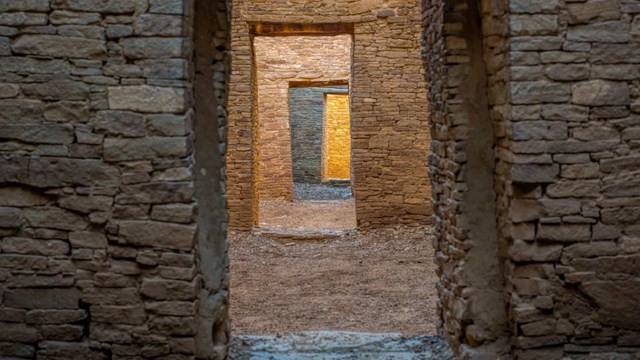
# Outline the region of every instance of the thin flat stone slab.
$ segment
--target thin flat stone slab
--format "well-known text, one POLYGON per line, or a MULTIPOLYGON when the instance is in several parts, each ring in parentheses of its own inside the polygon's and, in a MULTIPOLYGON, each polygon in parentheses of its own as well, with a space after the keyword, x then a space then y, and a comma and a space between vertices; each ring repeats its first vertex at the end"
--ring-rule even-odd
POLYGON ((397 360, 412 359, 426 359, 451 360, 455 359, 450 349, 442 338, 434 336, 405 337, 397 333, 385 333, 381 334, 331 331, 295 333, 282 336, 236 336, 231 340, 230 360, 265 360, 269 359, 288 360, 298 359, 306 360, 381 359, 397 360))

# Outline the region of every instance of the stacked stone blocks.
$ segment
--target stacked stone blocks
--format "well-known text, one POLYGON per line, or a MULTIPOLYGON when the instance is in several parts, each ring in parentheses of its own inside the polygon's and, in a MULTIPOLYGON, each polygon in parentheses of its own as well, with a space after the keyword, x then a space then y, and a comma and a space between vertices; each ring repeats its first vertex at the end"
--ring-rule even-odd
MULTIPOLYGON (((196 240, 198 207, 194 197, 191 63, 194 3, 181 1, 7 0, 0 5, 0 358, 117 359, 164 357, 188 359, 225 350, 224 337, 216 350, 210 338, 200 348, 197 343, 200 323, 197 316, 202 288, 196 240)), ((219 2, 212 8, 225 19, 226 4, 219 2)), ((226 78, 218 79, 218 96, 224 97, 226 78)), ((227 43, 223 26, 217 40, 227 43)))

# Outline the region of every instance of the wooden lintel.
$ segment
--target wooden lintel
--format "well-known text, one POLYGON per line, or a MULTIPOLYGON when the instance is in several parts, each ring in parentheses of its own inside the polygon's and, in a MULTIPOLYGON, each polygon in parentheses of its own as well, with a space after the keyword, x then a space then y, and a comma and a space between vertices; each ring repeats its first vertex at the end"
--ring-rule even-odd
POLYGON ((249 23, 250 30, 251 34, 258 36, 326 36, 346 34, 353 34, 355 25, 347 23, 320 23, 316 24, 310 23, 249 23))

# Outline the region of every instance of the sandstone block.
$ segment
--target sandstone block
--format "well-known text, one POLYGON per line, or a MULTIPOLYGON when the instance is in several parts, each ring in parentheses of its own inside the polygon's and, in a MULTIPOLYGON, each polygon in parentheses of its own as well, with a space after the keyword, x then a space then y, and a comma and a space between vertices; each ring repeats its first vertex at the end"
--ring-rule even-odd
POLYGON ((569 81, 588 80, 590 76, 591 71, 589 65, 583 64, 559 64, 555 65, 552 65, 545 68, 545 73, 550 79, 560 81, 569 81))
POLYGON ((562 253, 563 245, 545 245, 536 243, 532 243, 521 240, 516 240, 510 250, 510 256, 513 261, 520 262, 551 262, 559 260, 562 253))
POLYGON ((540 199, 539 202, 544 209, 545 216, 557 217, 555 216, 564 216, 568 215, 579 214, 581 209, 581 204, 579 200, 571 199, 540 199))
POLYGON ((0 323, 0 341, 11 342, 15 342, 34 343, 40 340, 41 338, 39 335, 37 328, 29 326, 24 324, 14 323, 0 323))
POLYGON ((0 139, 18 140, 19 141, 31 143, 50 144, 71 144, 74 140, 74 129, 72 125, 32 124, 19 124, 15 125, 0 125, 0 139))
POLYGON ((195 213, 195 209, 194 205, 190 204, 170 204, 166 205, 157 205, 153 207, 151 215, 151 219, 157 221, 170 222, 188 224, 192 223, 194 221, 195 213))
POLYGON ((604 21, 609 20, 615 20, 620 18, 619 1, 617 0, 591 0, 581 3, 574 3, 568 4, 569 18, 569 23, 572 24, 588 23, 594 20, 604 21))
POLYGON ((45 12, 49 10, 49 0, 3 0, 0 4, 0 12, 19 11, 24 11, 45 12))
POLYGON ((189 282, 173 280, 150 279, 144 278, 142 285, 141 292, 143 295, 155 300, 194 300, 196 295, 197 282, 189 282))
POLYGON ((546 12, 550 12, 552 13, 557 10, 559 4, 559 0, 551 0, 547 1, 543 0, 514 0, 509 2, 509 9, 514 13, 529 13, 534 14, 546 12))
POLYGON ((170 114, 160 114, 156 115, 149 115, 147 118, 147 126, 150 133, 154 135, 163 136, 184 136, 189 134, 191 130, 191 121, 190 116, 182 116, 170 114))
POLYGON ((151 183, 127 186, 123 188, 123 194, 116 196, 116 203, 121 204, 155 204, 178 203, 188 203, 192 201, 194 194, 193 183, 172 183, 160 182, 158 183, 151 183))
POLYGON ((78 25, 85 25, 99 23, 101 19, 100 13, 87 13, 68 11, 60 10, 56 10, 51 13, 49 17, 50 22, 55 25, 69 24, 78 25))
POLYGON ((11 237, 8 237, 3 240, 1 249, 3 253, 25 254, 49 256, 65 255, 69 254, 69 245, 67 242, 58 240, 49 240, 35 239, 11 237))
POLYGON ((640 196, 640 180, 636 174, 626 174, 621 176, 615 177, 608 177, 604 179, 603 184, 604 186, 603 191, 608 197, 613 197, 640 196))
POLYGON ((11 98, 16 97, 19 93, 20 89, 18 85, 14 84, 0 84, 0 99, 7 98, 11 98))
POLYGON ((101 0, 52 0, 52 6, 56 8, 80 11, 89 12, 96 12, 112 14, 132 13, 137 9, 138 5, 136 1, 126 0, 111 0, 107 1, 101 0))
POLYGON ((520 183, 554 183, 560 171, 559 165, 555 164, 551 165, 523 164, 515 164, 512 168, 512 181, 520 183))
POLYGON ((570 121, 577 121, 579 122, 588 121, 589 117, 589 108, 585 106, 572 105, 558 104, 546 104, 542 109, 542 117, 547 120, 570 121))
POLYGON ((25 270, 32 271, 43 270, 48 267, 48 260, 46 257, 38 256, 21 255, 7 254, 0 254, 0 268, 11 268, 17 270, 25 270))
POLYGON ((578 153, 599 152, 609 150, 617 147, 620 143, 618 139, 610 140, 577 141, 570 139, 571 140, 551 141, 546 141, 547 146, 546 151, 551 154, 562 153, 578 153))
POLYGON ((83 289, 82 300, 87 303, 94 305, 105 305, 116 306, 133 305, 138 304, 141 300, 136 288, 130 287, 104 288, 96 288, 93 287, 89 288, 83 289))
POLYGON ((630 105, 630 97, 629 88, 627 84, 623 82, 616 82, 601 80, 593 80, 591 81, 583 82, 573 85, 572 89, 573 93, 572 99, 572 103, 582 105, 598 106, 613 105, 630 105))
POLYGON ((516 345, 524 349, 527 349, 545 347, 562 344, 566 342, 566 337, 561 335, 548 335, 544 336, 529 337, 521 336, 516 339, 516 345))
POLYGON ((106 249, 108 244, 107 238, 104 234, 96 232, 90 232, 85 231, 81 232, 71 232, 69 235, 69 240, 71 245, 74 249, 78 248, 97 249, 106 249))
POLYGON ((88 224, 85 218, 72 212, 55 207, 36 207, 32 208, 24 209, 24 215, 31 227, 39 227, 64 230, 84 230, 88 224))
POLYGON ((602 323, 610 325, 618 326, 625 329, 636 330, 640 330, 640 313, 635 310, 637 306, 637 294, 640 293, 640 281, 636 280, 629 280, 625 281, 592 281, 581 283, 581 289, 598 304, 599 312, 598 310, 599 319, 602 323))
POLYGON ((44 111, 44 104, 38 100, 14 99, 8 99, 6 100, 0 100, 0 124, 17 124, 31 122, 40 122, 42 119, 44 111))
POLYGON ((70 185, 95 186, 118 186, 120 183, 120 173, 118 168, 105 164, 102 160, 54 158, 46 157, 48 158, 32 158, 28 165, 29 175, 28 184, 39 187, 58 187, 70 185))
POLYGON ((556 319, 547 319, 531 323, 525 324, 521 326, 522 331, 525 336, 538 336, 547 335, 555 333, 556 323, 557 323, 556 319))
POLYGON ((38 344, 40 350, 46 353, 48 357, 55 359, 71 359, 102 360, 107 360, 108 356, 99 349, 91 349, 88 343, 76 342, 50 341, 43 341, 38 344))
POLYGON ((571 95, 571 90, 570 85, 566 84, 546 81, 535 81, 531 82, 512 82, 510 91, 511 91, 512 102, 515 104, 524 104, 553 103, 567 102, 571 95))
POLYGON ((560 225, 546 224, 540 224, 538 230, 538 239, 559 242, 565 242, 588 241, 591 239, 591 232, 590 225, 576 224, 564 224, 560 225))
POLYGON ((136 35, 149 36, 175 36, 177 37, 182 35, 182 16, 144 14, 138 18, 135 24, 134 29, 136 35))
POLYGON ((22 213, 19 208, 4 207, 0 207, 0 228, 19 228, 23 222, 22 213))
POLYGON ((46 56, 64 58, 101 58, 106 56, 106 48, 105 41, 73 37, 68 37, 53 35, 24 35, 15 40, 12 46, 13 53, 19 54, 46 56))
POLYGON ((61 324, 72 323, 84 320, 88 316, 84 310, 31 310, 26 315, 26 324, 61 324))
POLYGON ((511 203, 509 211, 509 218, 515 223, 525 222, 532 221, 539 219, 542 212, 542 207, 537 200, 521 199, 513 199, 511 203))
POLYGON ((145 306, 148 311, 162 315, 177 316, 195 316, 197 309, 195 303, 186 301, 164 301, 160 302, 146 302, 145 306))
POLYGON ((183 56, 183 38, 164 38, 144 37, 142 38, 126 38, 122 40, 123 50, 124 55, 128 58, 135 59, 143 59, 147 58, 151 59, 176 58, 183 56))
POLYGON ((184 4, 183 0, 149 0, 150 8, 150 13, 171 14, 180 15, 184 13, 184 4))
POLYGON ((146 321, 146 313, 143 306, 111 306, 93 305, 90 309, 92 320, 99 322, 114 324, 141 325, 146 321))
POLYGON ((150 328, 155 332, 166 335, 181 336, 193 336, 196 332, 196 324, 190 317, 186 317, 155 316, 150 323, 150 328))
POLYGON ((5 293, 5 305, 9 307, 23 309, 78 309, 79 305, 79 293, 77 289, 73 288, 66 289, 62 288, 54 288, 52 289, 8 289, 5 293))
POLYGON ((182 158, 188 156, 190 151, 187 137, 145 137, 143 138, 128 139, 120 138, 107 138, 104 142, 104 157, 106 161, 126 161, 150 159, 163 158, 182 158))
POLYGON ((512 15, 509 17, 511 30, 513 35, 553 35, 557 33, 558 29, 558 15, 545 15, 537 14, 535 15, 512 15))
POLYGON ((185 79, 188 75, 188 70, 187 61, 180 59, 156 59, 152 60, 146 60, 141 63, 143 69, 144 77, 148 78, 167 79, 185 79))
POLYGON ((602 223, 608 225, 633 224, 640 220, 640 207, 623 207, 619 208, 609 208, 601 210, 602 223))
POLYGON ((564 122, 548 122, 539 120, 537 121, 521 121, 513 123, 512 128, 512 136, 514 140, 562 140, 568 138, 568 125, 564 122))
POLYGON ((63 324, 61 325, 43 325, 41 329, 43 337, 48 340, 67 341, 73 341, 78 340, 83 337, 84 331, 84 326, 80 325, 75 325, 63 324))
POLYGON ((591 61, 596 64, 636 63, 640 63, 640 43, 619 44, 599 43, 594 43, 592 53, 591 61))
POLYGON ((595 241, 594 242, 573 244, 564 248, 562 256, 564 260, 570 261, 577 258, 588 258, 617 255, 619 250, 614 241, 595 241))
POLYGON ((148 113, 180 113, 185 111, 185 94, 184 89, 177 88, 155 87, 144 85, 139 86, 131 86, 109 87, 109 105, 112 110, 126 110, 143 112, 148 113))
POLYGON ((113 198, 108 196, 70 196, 59 199, 59 205, 63 208, 83 213, 88 213, 96 211, 110 211, 113 203, 113 198))
POLYGON ((569 27, 567 35, 567 40, 591 42, 618 43, 628 42, 630 38, 630 27, 628 22, 622 21, 609 21, 611 22, 597 23, 569 27))
POLYGON ((99 111, 95 120, 95 132, 110 135, 122 135, 126 137, 141 137, 146 135, 143 116, 137 113, 122 111, 99 111))
POLYGON ((625 236, 621 238, 620 237, 619 244, 621 249, 623 253, 630 254, 639 253, 640 251, 640 238, 636 237, 631 237, 625 236))
POLYGON ((80 101, 58 101, 60 102, 47 103, 44 116, 47 121, 65 123, 85 123, 88 121, 90 116, 88 102, 80 101))
POLYGON ((120 223, 119 234, 120 238, 127 243, 139 246, 146 246, 172 249, 183 250, 192 250, 196 227, 194 226, 179 225, 167 223, 140 221, 123 221, 120 223))

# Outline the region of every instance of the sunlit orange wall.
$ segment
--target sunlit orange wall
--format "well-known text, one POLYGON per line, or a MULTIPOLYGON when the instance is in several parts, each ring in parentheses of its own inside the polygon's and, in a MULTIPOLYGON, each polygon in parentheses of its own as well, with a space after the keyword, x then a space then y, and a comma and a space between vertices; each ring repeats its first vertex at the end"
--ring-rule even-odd
POLYGON ((325 137, 324 156, 324 179, 350 179, 350 168, 351 146, 350 126, 349 97, 347 94, 327 94, 325 106, 325 120, 324 133, 325 137))

